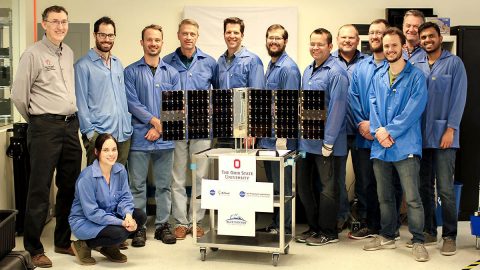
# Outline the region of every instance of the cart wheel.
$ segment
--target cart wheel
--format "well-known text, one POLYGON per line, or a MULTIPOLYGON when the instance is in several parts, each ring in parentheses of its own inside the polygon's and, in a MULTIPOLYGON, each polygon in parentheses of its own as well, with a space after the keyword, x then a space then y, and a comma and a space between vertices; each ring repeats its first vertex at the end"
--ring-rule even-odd
POLYGON ((285 247, 284 252, 284 254, 289 254, 289 250, 290 246, 288 245, 289 246, 285 247))
POLYGON ((272 264, 273 266, 277 266, 278 264, 279 257, 279 253, 273 253, 272 256, 272 264))
POLYGON ((212 247, 209 249, 214 252, 218 251, 218 248, 212 247))
POLYGON ((206 257, 206 248, 200 248, 201 260, 201 261, 205 261, 206 257))

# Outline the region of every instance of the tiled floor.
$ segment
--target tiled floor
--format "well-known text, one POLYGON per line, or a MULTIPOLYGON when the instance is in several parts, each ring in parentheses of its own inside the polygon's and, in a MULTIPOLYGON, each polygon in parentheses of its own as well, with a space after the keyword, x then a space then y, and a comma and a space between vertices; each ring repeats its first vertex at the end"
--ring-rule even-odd
MULTIPOLYGON (((340 242, 321 247, 314 247, 292 242, 289 255, 280 255, 278 268, 303 269, 353 269, 357 270, 368 269, 428 269, 443 270, 460 269, 480 259, 480 251, 475 249, 475 237, 470 234, 469 222, 460 222, 457 243, 458 250, 456 255, 448 257, 441 255, 439 251, 440 243, 436 246, 427 247, 431 257, 431 261, 424 263, 416 262, 411 255, 411 250, 404 245, 411 236, 406 226, 401 227, 401 240, 397 242, 397 248, 392 250, 384 250, 369 252, 363 251, 362 247, 367 240, 351 240, 346 237, 346 229, 340 236, 340 242)), ((42 240, 46 249, 46 253, 53 262, 53 269, 66 269, 70 270, 91 268, 100 269, 111 269, 115 268, 136 270, 161 269, 171 269, 178 270, 185 269, 206 270, 235 269, 272 269, 272 254, 220 250, 215 252, 207 250, 206 261, 201 261, 199 247, 194 245, 190 236, 174 245, 165 245, 153 238, 153 225, 149 224, 147 245, 142 248, 130 248, 124 252, 128 257, 128 262, 124 264, 113 263, 106 260, 100 253, 92 251, 97 263, 94 267, 78 265, 74 257, 53 253, 53 237, 54 219, 46 226, 42 240)), ((22 237, 16 237, 16 250, 23 249, 22 237)), ((297 227, 297 232, 301 232, 306 227, 301 225, 297 227)), ((473 268, 480 270, 480 266, 473 268)))

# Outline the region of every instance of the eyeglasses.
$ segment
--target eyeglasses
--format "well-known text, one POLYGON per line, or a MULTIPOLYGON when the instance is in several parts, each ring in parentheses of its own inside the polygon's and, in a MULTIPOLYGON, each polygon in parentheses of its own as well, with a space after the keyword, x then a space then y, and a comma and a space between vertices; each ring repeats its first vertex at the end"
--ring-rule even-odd
POLYGON ((63 21, 55 20, 51 21, 45 20, 47 22, 55 25, 58 26, 63 25, 61 26, 66 26, 70 23, 69 22, 68 20, 61 20, 63 21))
POLYGON ((270 41, 279 41, 285 39, 282 37, 268 37, 267 39, 270 41))
POLYGON ((383 32, 379 31, 371 31, 369 32, 368 33, 368 34, 373 36, 374 35, 379 36, 383 35, 383 32))
POLYGON ((106 39, 108 36, 108 39, 112 40, 115 39, 116 35, 114 34, 108 34, 99 32, 95 34, 102 39, 106 39))

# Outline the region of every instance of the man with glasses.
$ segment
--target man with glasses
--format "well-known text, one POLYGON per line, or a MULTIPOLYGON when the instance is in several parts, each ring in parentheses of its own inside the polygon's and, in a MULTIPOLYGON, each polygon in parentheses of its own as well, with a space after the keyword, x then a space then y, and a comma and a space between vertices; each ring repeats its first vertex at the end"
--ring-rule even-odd
MULTIPOLYGON (((266 36, 266 48, 271 58, 265 76, 265 89, 270 90, 299 90, 301 83, 301 75, 297 64, 288 55, 285 50, 288 42, 288 32, 282 25, 274 24, 267 29, 266 36)), ((288 140, 284 139, 264 138, 259 140, 258 147, 266 149, 282 149, 297 150, 297 140, 291 139, 288 140)), ((274 183, 274 192, 276 196, 280 193, 279 162, 273 161, 265 161, 265 170, 268 180, 274 183)), ((285 195, 291 196, 292 169, 289 165, 284 172, 284 185, 285 195)), ((265 228, 266 232, 275 233, 279 232, 279 215, 278 208, 275 208, 274 215, 272 223, 265 228)), ((285 230, 286 234, 291 234, 291 202, 288 202, 285 209, 285 230)))
MULTIPOLYGON (((211 88, 216 62, 213 58, 196 47, 196 43, 199 36, 198 31, 199 27, 198 23, 190 19, 185 19, 180 22, 177 34, 181 46, 174 52, 164 57, 164 61, 174 67, 180 74, 181 85, 183 90, 207 90, 211 88)), ((197 238, 204 236, 204 231, 200 224, 205 214, 205 210, 200 208, 200 204, 194 204, 195 198, 191 198, 190 206, 190 210, 187 217, 187 196, 185 186, 187 182, 187 165, 192 154, 208 149, 211 145, 211 139, 194 139, 187 141, 175 141, 172 187, 172 214, 176 222, 175 233, 177 240, 185 239, 187 234, 192 232, 192 221, 193 211, 196 211, 197 222, 196 233, 197 238)), ((201 195, 201 180, 208 176, 208 165, 207 161, 197 161, 198 165, 196 169, 196 193, 201 195)))
POLYGON ((339 201, 339 184, 333 177, 333 156, 343 156, 347 154, 345 119, 347 104, 348 74, 330 54, 333 45, 331 32, 323 28, 318 28, 310 34, 310 53, 314 60, 304 71, 302 79, 302 90, 324 91, 326 116, 323 139, 299 139, 299 150, 306 152, 305 158, 299 165, 300 175, 298 183, 299 196, 305 210, 309 228, 295 239, 299 242, 304 242, 308 245, 319 246, 339 242, 336 223, 339 201), (314 187, 319 189, 319 196, 315 199, 314 187))
POLYGON ((131 116, 128 110, 124 80, 123 67, 119 59, 110 53, 114 44, 116 29, 114 21, 107 17, 103 17, 94 22, 94 31, 93 36, 95 40, 95 47, 89 50, 88 54, 78 60, 75 65, 75 80, 77 104, 79 110, 78 114, 82 136, 84 146, 86 150, 87 160, 87 165, 92 164, 95 159, 94 151, 95 147, 95 139, 99 134, 108 133, 115 137, 118 143, 118 157, 117 162, 126 165, 130 146, 130 137, 132 133, 131 116))
POLYGON ((355 174, 356 182, 356 189, 362 189, 356 193, 365 194, 365 209, 366 213, 365 220, 358 231, 349 233, 349 237, 353 239, 363 239, 377 235, 380 230, 380 212, 378 200, 376 182, 373 170, 373 164, 370 158, 371 150, 371 146, 374 139, 370 133, 370 123, 369 90, 375 73, 387 64, 383 51, 382 41, 383 33, 389 25, 387 21, 383 19, 376 19, 370 25, 368 39, 372 55, 359 63, 353 73, 350 83, 348 100, 350 109, 352 113, 353 123, 357 131, 356 133, 357 159, 355 174))
POLYGON ((50 189, 55 168, 56 174, 55 184, 58 188, 55 207, 56 221, 54 236, 55 252, 74 256, 71 246, 71 231, 68 221, 68 217, 74 196, 75 182, 80 172, 82 150, 78 134, 79 125, 76 113, 77 111, 75 92, 73 61, 73 52, 67 45, 62 42, 68 31, 68 12, 62 6, 50 6, 43 11, 41 24, 45 31, 43 38, 25 51, 21 57, 18 70, 12 87, 12 100, 20 114, 29 124, 27 135, 27 142, 30 159, 30 176, 25 217, 24 236, 24 247, 31 254, 34 265, 41 268, 52 267, 52 261, 45 255, 45 251, 40 239, 49 210, 50 189))

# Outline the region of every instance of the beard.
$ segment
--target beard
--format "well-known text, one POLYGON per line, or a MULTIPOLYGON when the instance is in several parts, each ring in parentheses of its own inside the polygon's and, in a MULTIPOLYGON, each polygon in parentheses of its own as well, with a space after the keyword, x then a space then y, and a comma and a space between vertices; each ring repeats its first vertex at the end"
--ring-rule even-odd
POLYGON ((373 45, 369 44, 370 45, 370 49, 372 53, 378 53, 383 51, 383 45, 380 41, 380 45, 376 48, 375 48, 371 46, 373 45))
POLYGON ((110 51, 113 47, 113 42, 103 42, 103 44, 108 44, 110 45, 108 49, 107 49, 103 47, 102 43, 97 40, 96 41, 96 47, 99 51, 106 52, 104 53, 110 52, 110 51))
POLYGON ((279 57, 283 54, 285 50, 285 46, 281 47, 278 51, 272 51, 268 46, 267 44, 267 51, 270 57, 279 57))
POLYGON ((401 52, 399 53, 398 53, 396 57, 393 59, 391 59, 387 57, 386 58, 389 63, 394 63, 398 61, 398 60, 403 58, 402 52, 401 52))

